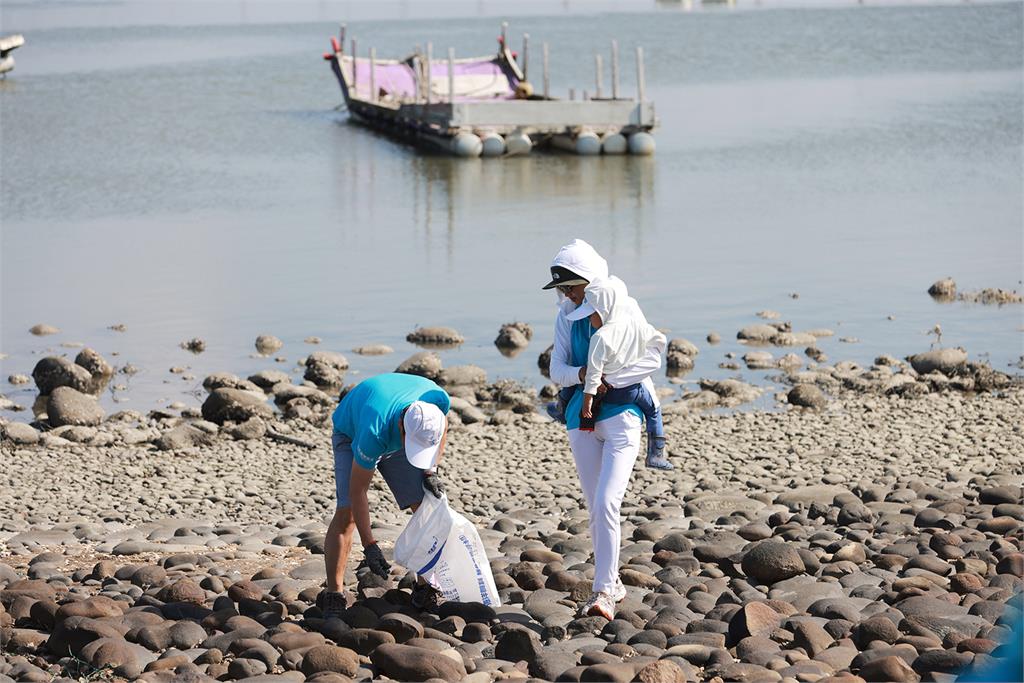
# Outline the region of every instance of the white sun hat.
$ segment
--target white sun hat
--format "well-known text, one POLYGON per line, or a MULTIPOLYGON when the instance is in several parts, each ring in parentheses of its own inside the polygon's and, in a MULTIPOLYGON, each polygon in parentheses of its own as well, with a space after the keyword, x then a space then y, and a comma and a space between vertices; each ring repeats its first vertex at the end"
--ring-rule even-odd
POLYGON ((438 453, 446 425, 446 418, 443 412, 434 404, 422 401, 415 401, 407 408, 403 421, 405 433, 404 446, 407 459, 415 467, 426 470, 431 469, 436 463, 438 453))

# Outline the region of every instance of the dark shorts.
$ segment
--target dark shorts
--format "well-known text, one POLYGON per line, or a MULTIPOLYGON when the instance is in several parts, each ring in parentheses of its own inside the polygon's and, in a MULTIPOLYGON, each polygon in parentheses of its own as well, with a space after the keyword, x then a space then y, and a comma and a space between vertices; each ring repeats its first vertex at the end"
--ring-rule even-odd
MULTIPOLYGON (((376 468, 383 477, 400 508, 405 509, 420 502, 423 497, 423 475, 424 471, 411 465, 402 450, 383 455, 378 462, 376 468)), ((349 492, 351 472, 354 456, 351 446, 351 438, 336 431, 332 435, 332 445, 334 457, 337 509, 351 507, 349 492)))

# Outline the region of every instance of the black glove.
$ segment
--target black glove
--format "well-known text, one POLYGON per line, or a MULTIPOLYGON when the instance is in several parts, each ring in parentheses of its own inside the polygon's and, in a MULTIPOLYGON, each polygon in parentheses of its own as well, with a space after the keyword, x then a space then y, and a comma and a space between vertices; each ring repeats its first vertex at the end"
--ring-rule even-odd
POLYGON ((423 484, 425 490, 437 498, 441 498, 445 493, 445 488, 442 482, 436 472, 429 472, 424 475, 423 484))
POLYGON ((375 543, 364 548, 365 564, 372 572, 382 578, 388 578, 391 567, 384 557, 378 545, 375 543))

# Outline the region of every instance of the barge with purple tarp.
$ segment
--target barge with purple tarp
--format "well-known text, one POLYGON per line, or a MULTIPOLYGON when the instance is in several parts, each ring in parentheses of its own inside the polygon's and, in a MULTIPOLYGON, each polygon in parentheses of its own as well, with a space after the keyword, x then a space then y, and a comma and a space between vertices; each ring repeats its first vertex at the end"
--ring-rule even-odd
POLYGON ((401 60, 379 59, 373 47, 359 57, 357 40, 351 39, 347 53, 344 24, 338 38, 331 38, 332 50, 324 55, 339 82, 349 114, 357 121, 394 136, 462 157, 527 155, 534 147, 550 147, 582 155, 609 154, 653 155, 655 145, 651 132, 657 124, 653 103, 646 100, 642 48, 636 50, 636 97, 624 97, 620 95, 618 45, 612 41, 610 91, 605 93, 602 55, 595 55, 595 86, 592 92, 570 89, 568 99, 554 98, 550 92, 548 45, 542 44, 542 84, 539 94, 528 79, 529 35, 523 35, 523 50, 517 55, 507 44, 507 24, 503 24, 496 56, 456 59, 451 47, 445 59, 434 59, 432 43, 401 60))

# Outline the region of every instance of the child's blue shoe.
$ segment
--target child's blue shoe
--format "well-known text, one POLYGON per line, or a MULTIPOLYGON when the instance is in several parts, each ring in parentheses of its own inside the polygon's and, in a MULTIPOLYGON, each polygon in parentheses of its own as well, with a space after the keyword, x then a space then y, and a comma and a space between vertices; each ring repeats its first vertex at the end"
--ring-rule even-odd
POLYGON ((665 452, 666 440, 664 436, 654 436, 648 433, 647 448, 647 455, 645 461, 645 465, 649 468, 668 471, 674 469, 674 465, 668 461, 665 452))

